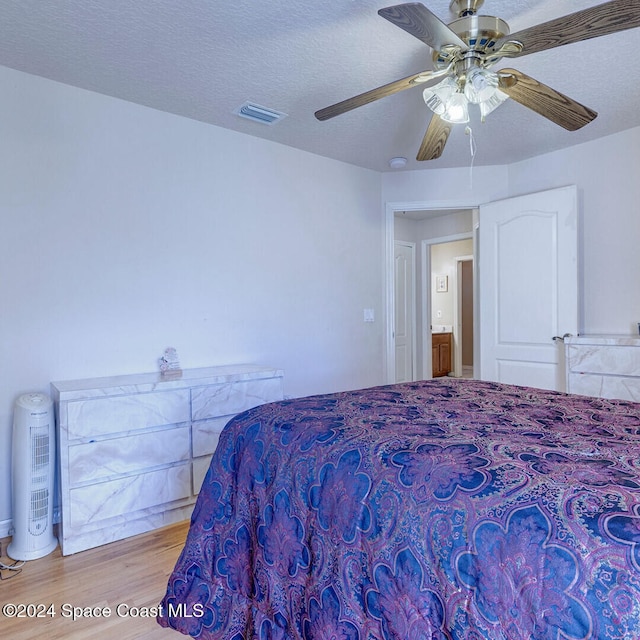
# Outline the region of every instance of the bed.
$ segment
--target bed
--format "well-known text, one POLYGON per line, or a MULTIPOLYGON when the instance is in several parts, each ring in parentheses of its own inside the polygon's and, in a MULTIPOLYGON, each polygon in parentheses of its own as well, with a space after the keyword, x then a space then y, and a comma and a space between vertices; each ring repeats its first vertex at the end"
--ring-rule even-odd
POLYGON ((483 381, 443 378, 290 400, 261 406, 238 415, 225 427, 199 495, 184 548, 169 579, 157 622, 194 637, 221 640, 399 640, 640 639, 640 404, 573 395, 483 381))

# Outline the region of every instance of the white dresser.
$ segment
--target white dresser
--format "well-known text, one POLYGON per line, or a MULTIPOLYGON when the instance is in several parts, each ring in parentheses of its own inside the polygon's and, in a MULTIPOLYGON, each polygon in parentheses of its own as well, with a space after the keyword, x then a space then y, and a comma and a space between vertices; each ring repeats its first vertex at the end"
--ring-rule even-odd
POLYGON ((572 393, 640 402, 640 337, 630 336, 583 335, 565 338, 565 344, 567 379, 567 392, 572 393))
POLYGON ((61 515, 59 538, 63 556, 189 518, 220 433, 230 418, 244 410, 283 398, 283 371, 249 364, 186 370, 176 379, 164 379, 158 374, 141 374, 51 383, 57 413, 58 463, 61 515))

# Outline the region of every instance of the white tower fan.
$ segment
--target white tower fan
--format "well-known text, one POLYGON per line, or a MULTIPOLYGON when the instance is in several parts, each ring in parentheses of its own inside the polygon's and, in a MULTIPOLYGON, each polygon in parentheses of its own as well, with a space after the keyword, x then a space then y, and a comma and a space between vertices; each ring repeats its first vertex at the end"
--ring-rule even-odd
POLYGON ((55 467, 55 440, 53 402, 47 395, 36 393, 20 395, 15 404, 12 452, 12 488, 13 538, 7 549, 8 556, 16 560, 31 560, 42 557, 52 552, 58 546, 53 531, 53 510, 55 467))

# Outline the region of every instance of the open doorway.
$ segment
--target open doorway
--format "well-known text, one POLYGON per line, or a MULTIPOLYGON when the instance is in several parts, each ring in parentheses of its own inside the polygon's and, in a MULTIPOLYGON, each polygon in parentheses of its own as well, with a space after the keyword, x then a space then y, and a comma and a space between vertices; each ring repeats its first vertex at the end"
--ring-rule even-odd
MULTIPOLYGON (((397 338, 404 336, 397 329, 398 318, 396 304, 397 275, 394 257, 397 242, 414 244, 421 247, 421 251, 416 252, 414 280, 416 294, 414 306, 415 320, 413 362, 411 367, 401 367, 401 377, 408 370, 412 371, 414 380, 431 378, 433 374, 432 325, 442 325, 444 321, 432 322, 432 308, 436 308, 432 300, 433 292, 436 285, 431 272, 431 247, 437 244, 466 240, 470 245, 458 249, 454 257, 474 257, 474 227, 477 223, 477 215, 473 209, 437 210, 399 210, 387 208, 388 269, 387 356, 387 379, 391 382, 397 382, 397 338)), ((448 373, 462 375, 461 365, 456 368, 455 361, 457 350, 454 345, 461 342, 462 338, 458 335, 460 322, 454 320, 452 315, 448 322, 453 347, 451 351, 452 362, 448 373)), ((447 273, 447 285, 452 294, 458 291, 457 283, 459 278, 455 272, 456 265, 453 261, 451 273, 447 273)), ((462 309, 462 302, 452 303, 451 308, 462 309)), ((473 354, 473 342, 471 348, 473 354)))
POLYGON ((458 306, 459 312, 455 315, 460 327, 460 362, 455 361, 455 365, 463 378, 474 378, 474 372, 474 266, 473 255, 457 258, 458 284, 458 306))
POLYGON ((428 252, 431 289, 432 373, 433 377, 448 375, 458 377, 473 377, 473 339, 474 335, 473 320, 473 238, 462 239, 430 244, 428 252))

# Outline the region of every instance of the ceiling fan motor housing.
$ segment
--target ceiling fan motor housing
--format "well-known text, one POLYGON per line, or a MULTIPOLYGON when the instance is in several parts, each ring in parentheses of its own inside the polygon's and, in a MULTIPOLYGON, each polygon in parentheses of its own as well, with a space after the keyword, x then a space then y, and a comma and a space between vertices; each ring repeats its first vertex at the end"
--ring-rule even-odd
MULTIPOLYGON (((491 53, 495 46, 497 40, 510 33, 508 24, 500 18, 489 16, 468 15, 453 21, 447 26, 468 45, 469 49, 465 52, 456 51, 458 58, 472 57, 476 58, 481 57, 483 61, 481 66, 488 67, 498 61, 499 57, 492 57, 491 53)), ((442 69, 450 65, 452 61, 451 52, 447 50, 439 51, 433 50, 433 56, 434 68, 442 69)))
POLYGON ((485 1, 483 0, 453 0, 450 4, 450 10, 458 15, 458 17, 463 17, 476 14, 485 1))

